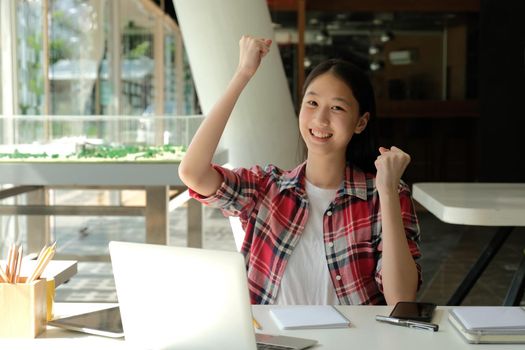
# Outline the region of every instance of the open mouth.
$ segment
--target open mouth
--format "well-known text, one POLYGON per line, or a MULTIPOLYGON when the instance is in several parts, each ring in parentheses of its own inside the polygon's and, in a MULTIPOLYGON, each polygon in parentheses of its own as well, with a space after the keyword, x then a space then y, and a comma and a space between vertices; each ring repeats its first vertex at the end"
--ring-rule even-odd
POLYGON ((320 131, 319 130, 309 129, 310 134, 316 138, 321 139, 327 139, 334 135, 333 134, 320 131))

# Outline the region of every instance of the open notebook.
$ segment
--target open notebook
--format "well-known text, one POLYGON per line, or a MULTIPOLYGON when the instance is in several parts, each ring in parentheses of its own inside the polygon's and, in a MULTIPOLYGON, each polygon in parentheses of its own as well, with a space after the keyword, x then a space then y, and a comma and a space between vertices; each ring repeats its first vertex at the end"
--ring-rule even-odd
POLYGON ((457 307, 452 309, 449 314, 449 321, 469 343, 525 343, 525 309, 518 307, 490 306, 478 306, 474 307, 457 307))

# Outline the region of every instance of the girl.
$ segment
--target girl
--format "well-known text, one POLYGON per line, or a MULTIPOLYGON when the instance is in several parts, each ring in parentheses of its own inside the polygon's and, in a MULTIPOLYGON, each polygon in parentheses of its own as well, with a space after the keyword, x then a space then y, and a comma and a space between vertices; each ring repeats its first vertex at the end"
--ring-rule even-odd
POLYGON ((206 205, 221 208, 226 215, 239 216, 246 234, 242 249, 246 260, 251 302, 259 304, 379 304, 383 303, 394 304, 398 301, 414 301, 420 282, 420 266, 413 260, 419 257, 419 230, 409 188, 399 179, 410 161, 410 156, 398 148, 379 148, 380 156, 373 150, 370 129, 374 121, 375 106, 373 89, 366 75, 350 63, 332 59, 317 66, 306 79, 299 117, 299 129, 307 148, 307 160, 294 169, 286 171, 273 166, 229 170, 210 163, 228 119, 239 96, 270 49, 271 40, 243 36, 240 41, 240 57, 238 67, 224 94, 212 109, 196 133, 179 168, 179 176, 190 189, 192 196, 206 205))

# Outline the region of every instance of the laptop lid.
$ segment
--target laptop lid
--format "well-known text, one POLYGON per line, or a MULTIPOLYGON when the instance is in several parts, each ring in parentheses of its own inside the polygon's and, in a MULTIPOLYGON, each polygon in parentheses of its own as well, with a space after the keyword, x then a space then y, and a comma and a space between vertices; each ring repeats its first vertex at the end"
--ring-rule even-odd
POLYGON ((134 345, 164 349, 207 349, 256 350, 256 343, 253 327, 244 260, 241 253, 123 242, 110 242, 109 247, 125 338, 134 345))

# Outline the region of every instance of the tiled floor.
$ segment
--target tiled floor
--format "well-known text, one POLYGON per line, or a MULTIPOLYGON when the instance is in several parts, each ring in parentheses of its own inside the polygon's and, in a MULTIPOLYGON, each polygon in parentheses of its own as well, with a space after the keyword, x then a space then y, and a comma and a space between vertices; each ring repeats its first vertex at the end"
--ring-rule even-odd
MULTIPOLYGON (((491 239, 497 228, 487 227, 448 225, 438 221, 429 213, 421 215, 421 227, 428 240, 421 246, 425 257, 422 262, 423 268, 427 270, 427 284, 422 290, 419 297, 426 300, 434 301, 440 304, 445 304, 457 286, 478 257, 482 250, 491 239), (451 232, 456 232, 455 242, 451 244, 453 240, 451 236, 445 243, 441 238, 444 234, 448 236, 451 232), (433 257, 437 253, 443 256, 433 257)), ((461 305, 501 305, 508 289, 515 271, 524 255, 525 243, 525 228, 516 228, 512 233, 461 305)), ((525 300, 522 300, 522 305, 525 305, 525 300)))
MULTIPOLYGON (((418 296, 420 300, 431 301, 444 305, 493 233, 495 228, 452 225, 441 222, 430 213, 422 211, 419 215, 422 238, 421 244, 423 277, 424 281, 418 296)), ((91 217, 87 218, 57 217, 55 234, 59 253, 90 256, 107 254, 107 243, 111 240, 123 240, 143 243, 144 237, 144 218, 91 217)), ((496 305, 501 304, 508 286, 522 256, 525 245, 525 229, 521 228, 514 231, 462 305, 496 305)), ((116 297, 110 264, 98 262, 79 262, 79 273, 66 284, 57 288, 56 301, 116 301, 116 297)), ((235 246, 228 221, 219 211, 206 208, 204 212, 204 247, 212 249, 235 250, 235 246)), ((186 246, 186 232, 185 207, 172 211, 170 219, 171 245, 186 246)))

